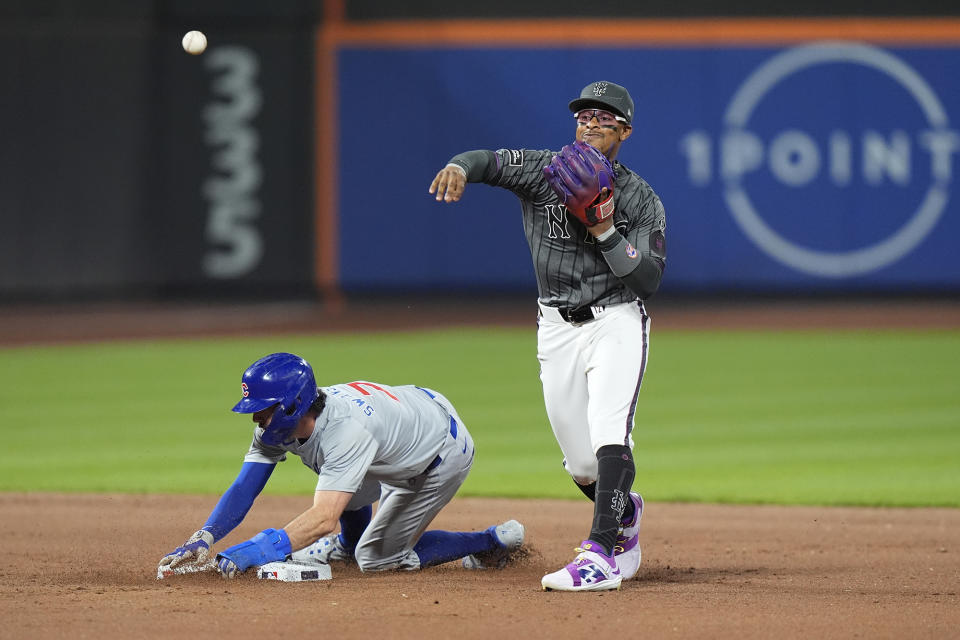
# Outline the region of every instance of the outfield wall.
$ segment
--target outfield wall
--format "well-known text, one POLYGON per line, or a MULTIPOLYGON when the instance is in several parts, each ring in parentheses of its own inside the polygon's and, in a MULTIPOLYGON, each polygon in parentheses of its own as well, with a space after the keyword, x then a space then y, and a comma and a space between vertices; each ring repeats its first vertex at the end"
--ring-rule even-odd
MULTIPOLYGON (((960 88, 952 71, 960 61, 960 18, 942 16, 795 18, 688 17, 707 10, 685 2, 660 18, 509 20, 497 4, 486 19, 469 12, 423 20, 424 7, 412 2, 407 19, 389 3, 311 2, 103 2, 72 9, 40 2, 5 20, 0 36, 0 70, 5 98, 0 106, 0 300, 45 297, 251 297, 337 292, 529 292, 534 282, 515 197, 506 192, 474 184, 459 205, 437 205, 426 192, 430 179, 452 154, 470 148, 556 148, 570 140, 574 126, 565 105, 588 82, 605 78, 629 86, 637 102, 636 128, 619 158, 655 186, 667 209, 668 271, 661 291, 679 293, 960 292, 960 259, 953 247, 960 230, 960 207, 953 176, 960 150, 960 88), (192 27, 207 31, 211 45, 203 56, 188 56, 178 47, 181 34, 192 27), (601 47, 584 45, 584 31, 603 34, 601 47)), ((901 13, 924 13, 923 2, 901 13)), ((883 4, 877 14, 897 13, 883 4)))
POLYGON ((646 178, 660 194, 667 211, 668 267, 662 290, 738 289, 760 291, 939 289, 960 287, 960 261, 954 239, 960 235, 960 209, 953 178, 960 139, 950 114, 960 115, 960 90, 950 70, 960 63, 960 48, 876 45, 847 40, 816 43, 669 42, 657 47, 640 46, 627 27, 647 28, 641 23, 626 26, 616 48, 570 50, 549 42, 534 48, 502 45, 473 48, 428 45, 344 46, 337 55, 340 111, 363 125, 363 140, 349 127, 339 128, 339 238, 328 249, 339 252, 339 281, 345 288, 421 286, 456 288, 466 283, 506 289, 532 281, 529 253, 519 228, 519 203, 511 193, 472 185, 459 205, 438 205, 424 193, 431 178, 454 152, 477 148, 555 148, 571 139, 575 128, 566 105, 590 80, 612 79, 632 88, 638 106, 633 134, 618 158, 646 178))

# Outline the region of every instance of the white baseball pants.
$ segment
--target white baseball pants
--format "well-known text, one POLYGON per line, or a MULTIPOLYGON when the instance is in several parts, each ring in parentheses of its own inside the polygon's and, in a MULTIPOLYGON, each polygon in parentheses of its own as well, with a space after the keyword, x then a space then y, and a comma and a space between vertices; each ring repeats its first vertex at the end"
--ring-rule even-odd
POLYGON ((640 302, 607 305, 593 320, 578 325, 565 322, 555 308, 541 304, 538 325, 538 357, 546 411, 554 434, 564 457, 564 466, 578 484, 588 484, 597 480, 597 450, 604 445, 621 445, 633 447, 632 433, 636 403, 648 357, 650 320, 640 302))

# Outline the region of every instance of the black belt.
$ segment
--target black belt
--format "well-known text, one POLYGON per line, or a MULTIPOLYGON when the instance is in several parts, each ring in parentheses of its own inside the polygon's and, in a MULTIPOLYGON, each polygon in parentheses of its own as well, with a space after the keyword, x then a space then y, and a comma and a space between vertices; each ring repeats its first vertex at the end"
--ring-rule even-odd
POLYGON ((595 319, 605 308, 604 306, 586 306, 575 308, 566 308, 562 307, 556 308, 564 321, 574 324, 581 324, 595 319))
MULTIPOLYGON (((450 427, 449 431, 452 438, 456 439, 458 431, 457 424, 455 420, 451 415, 450 420, 450 427)), ((438 454, 434 459, 428 466, 425 470, 425 473, 439 466, 442 462, 442 457, 438 454)))

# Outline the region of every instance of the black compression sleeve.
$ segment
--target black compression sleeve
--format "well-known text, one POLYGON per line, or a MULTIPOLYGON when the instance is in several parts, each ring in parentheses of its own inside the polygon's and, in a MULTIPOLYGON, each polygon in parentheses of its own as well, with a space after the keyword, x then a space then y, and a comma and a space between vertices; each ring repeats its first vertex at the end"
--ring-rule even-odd
POLYGON ((589 539, 601 545, 607 555, 613 555, 613 548, 627 503, 631 501, 629 495, 635 476, 635 467, 630 448, 622 445, 604 445, 597 451, 598 465, 598 478, 596 482, 594 512, 594 518, 589 539))
POLYGON ((497 156, 493 151, 485 150, 473 150, 460 153, 454 156, 449 162, 458 165, 464 169, 468 182, 483 182, 492 179, 499 167, 497 156))
POLYGON ((614 274, 632 291, 641 299, 647 299, 655 293, 659 286, 663 271, 663 263, 658 257, 644 254, 639 254, 635 248, 631 248, 626 238, 618 232, 611 237, 599 243, 601 252, 614 274), (631 258, 628 249, 636 256, 631 258))
POLYGON ((643 300, 647 299, 657 291, 662 277, 662 266, 658 259, 649 256, 643 255, 637 268, 629 274, 619 278, 623 283, 643 300))
MULTIPOLYGON (((596 500, 596 494, 597 480, 587 485, 582 485, 574 481, 575 484, 580 491, 594 503, 596 500)), ((632 500, 626 500, 621 520, 623 522, 632 521, 636 508, 632 500)))

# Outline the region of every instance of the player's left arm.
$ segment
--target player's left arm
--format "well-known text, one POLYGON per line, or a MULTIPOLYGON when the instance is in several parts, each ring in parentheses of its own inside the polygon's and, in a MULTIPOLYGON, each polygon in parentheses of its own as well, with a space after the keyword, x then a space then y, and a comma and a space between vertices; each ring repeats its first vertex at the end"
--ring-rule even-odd
POLYGON ((347 492, 322 490, 315 492, 314 505, 296 517, 282 529, 266 529, 248 540, 221 551, 217 556, 217 569, 224 577, 231 578, 251 567, 284 560, 295 550, 303 548, 320 538, 334 532, 340 517, 353 495, 347 492))
POLYGON ((344 510, 354 495, 353 493, 338 491, 321 490, 315 492, 314 502, 313 506, 302 513, 291 521, 285 528, 293 550, 304 548, 318 539, 329 534, 334 531, 344 510))
MULTIPOLYGON (((324 450, 324 461, 318 479, 313 505, 285 526, 293 551, 307 546, 322 537, 334 531, 342 514, 356 493, 363 490, 368 479, 367 473, 379 450, 379 444, 372 434, 357 421, 351 420, 328 427, 325 436, 329 440, 324 450)), ((372 383, 358 382, 356 388, 371 387, 390 395, 388 391, 372 383)))
POLYGON ((371 434, 354 420, 347 420, 329 428, 324 435, 328 441, 324 448, 324 459, 319 476, 313 505, 281 529, 266 529, 249 540, 224 550, 217 555, 217 568, 223 576, 230 578, 250 567, 283 560, 295 550, 303 548, 335 530, 339 519, 357 489, 361 487, 367 471, 377 451, 378 444, 371 434))
POLYGON ((623 197, 624 207, 618 202, 617 208, 626 214, 627 225, 623 233, 615 226, 599 225, 590 229, 597 239, 603 256, 611 270, 625 285, 643 301, 656 293, 662 279, 666 260, 665 227, 665 215, 662 201, 650 190, 645 198, 623 197))

